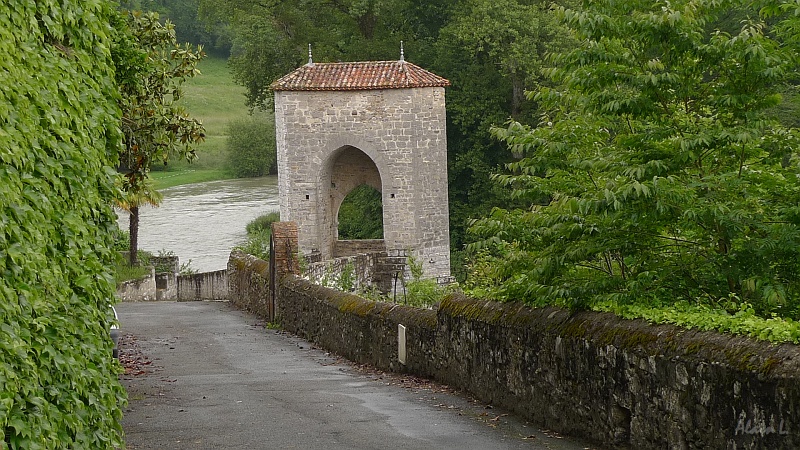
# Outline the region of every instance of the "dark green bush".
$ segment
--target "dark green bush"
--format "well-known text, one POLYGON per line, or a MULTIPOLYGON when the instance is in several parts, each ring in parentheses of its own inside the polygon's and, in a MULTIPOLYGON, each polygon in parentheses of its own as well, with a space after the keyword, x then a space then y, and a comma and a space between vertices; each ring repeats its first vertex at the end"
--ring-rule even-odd
POLYGON ((113 246, 114 250, 121 252, 125 251, 129 251, 130 247, 130 235, 128 231, 117 228, 118 229, 114 230, 113 237, 114 241, 113 246))
POLYGON ((254 219, 247 224, 246 229, 248 235, 256 234, 256 233, 264 231, 271 232, 271 224, 280 221, 280 214, 277 212, 272 212, 260 216, 254 219))
POLYGON ((228 136, 227 145, 230 167, 235 176, 241 178, 262 176, 277 173, 277 157, 274 125, 272 121, 256 117, 230 122, 228 126, 228 136))
POLYGON ((338 231, 339 239, 346 240, 373 239, 383 239, 383 220, 382 197, 379 191, 368 185, 360 185, 354 189, 347 195, 339 209, 338 218, 338 231))
POLYGON ((114 168, 121 143, 111 52, 112 38, 109 23, 114 11, 108 3, 65 0, 6 3, 0 16, 0 55, 0 123, 0 318, 0 448, 27 449, 124 448, 121 423, 125 392, 118 379, 119 365, 113 358, 109 329, 109 304, 115 300, 111 268, 117 255, 113 248, 113 234, 117 226, 111 203, 116 194, 114 168))
POLYGON ((246 227, 247 233, 247 240, 242 244, 235 247, 237 249, 249 254, 265 260, 269 260, 269 255, 271 231, 271 223, 280 221, 280 217, 278 212, 271 212, 258 217, 249 222, 246 227))

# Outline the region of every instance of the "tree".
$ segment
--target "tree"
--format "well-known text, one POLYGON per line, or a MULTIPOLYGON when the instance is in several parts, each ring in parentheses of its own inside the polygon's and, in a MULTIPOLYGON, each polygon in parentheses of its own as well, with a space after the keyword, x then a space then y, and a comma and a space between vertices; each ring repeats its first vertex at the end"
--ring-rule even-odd
POLYGON ((510 116, 521 121, 526 103, 524 91, 535 89, 543 80, 541 73, 546 53, 557 51, 569 43, 550 8, 550 3, 526 0, 464 0, 457 3, 451 19, 440 31, 439 45, 452 54, 441 59, 459 55, 469 59, 462 62, 469 64, 470 59, 490 62, 497 72, 511 88, 508 93, 498 93, 499 100, 507 102, 510 116))
POLYGON ((253 114, 249 118, 230 122, 227 128, 228 136, 226 144, 228 152, 228 163, 235 176, 240 178, 251 177, 257 177, 277 173, 277 159, 274 120, 266 120, 274 118, 272 114, 253 114))
MULTIPOLYGON (((151 181, 146 177, 142 182, 140 189, 135 190, 122 190, 122 196, 116 202, 116 206, 129 213, 129 227, 128 231, 129 245, 129 252, 138 251, 133 249, 138 249, 139 209, 143 206, 150 206, 155 207, 160 206, 163 196, 153 188, 151 181)), ((129 255, 129 264, 132 266, 138 263, 138 255, 135 257, 129 255)))
POLYGON ((121 94, 120 103, 125 146, 120 158, 120 170, 124 175, 123 189, 125 196, 123 202, 130 206, 130 265, 137 264, 139 210, 140 200, 156 197, 148 181, 151 165, 157 163, 167 164, 171 156, 176 156, 192 161, 196 156, 193 146, 204 139, 204 129, 201 123, 188 115, 183 106, 177 104, 182 95, 181 83, 187 78, 200 74, 196 66, 203 56, 202 49, 177 44, 173 28, 169 22, 161 24, 156 13, 124 12, 121 20, 115 23, 118 29, 117 37, 113 51, 117 68, 117 82, 121 94))
POLYGON ((158 13, 161 18, 169 20, 174 26, 177 41, 182 43, 186 42, 202 46, 208 52, 223 57, 228 57, 230 53, 230 27, 226 21, 210 20, 202 20, 199 16, 200 0, 118 0, 119 6, 122 10, 135 11, 150 11, 158 13))
MULTIPOLYGON (((773 27, 741 1, 705 2, 685 0, 674 2, 593 2, 582 10, 560 9, 560 15, 582 45, 555 58, 549 74, 557 88, 540 88, 532 98, 548 110, 533 128, 514 122, 494 133, 524 159, 507 165, 509 172, 495 178, 517 198, 531 205, 529 209, 497 210, 472 227, 479 240, 470 249, 489 251, 493 269, 488 278, 500 281, 496 297, 583 307, 599 301, 640 301, 671 302, 677 300, 716 302, 726 299, 755 304, 760 314, 781 313, 800 318, 800 188, 796 133, 769 119, 764 112, 780 101, 777 91, 797 60, 792 46, 783 45, 774 35, 795 18, 773 17, 773 27), (719 30, 714 21, 731 9, 747 12, 734 33, 719 30)), ((762 12, 780 12, 779 3, 770 3, 762 12)))
POLYGON ((270 83, 307 62, 308 45, 312 43, 314 58, 319 61, 353 60, 399 58, 399 48, 403 35, 394 32, 407 21, 400 15, 406 0, 306 0, 298 2, 239 0, 216 1, 200 0, 200 14, 205 21, 226 22, 232 26, 232 48, 229 62, 236 81, 247 89, 247 102, 250 107, 269 109, 271 104, 270 83))
POLYGON ((546 53, 568 48, 572 42, 565 30, 559 25, 548 3, 526 0, 463 0, 453 3, 447 20, 440 29, 434 47, 437 53, 430 63, 433 70, 449 79, 452 84, 447 93, 451 244, 454 249, 463 249, 466 226, 471 218, 485 216, 495 206, 512 207, 514 203, 505 192, 490 180, 490 175, 515 158, 490 133, 490 127, 506 122, 510 117, 523 122, 531 121, 537 114, 537 104, 525 98, 524 92, 533 90, 546 81, 541 73, 546 53))

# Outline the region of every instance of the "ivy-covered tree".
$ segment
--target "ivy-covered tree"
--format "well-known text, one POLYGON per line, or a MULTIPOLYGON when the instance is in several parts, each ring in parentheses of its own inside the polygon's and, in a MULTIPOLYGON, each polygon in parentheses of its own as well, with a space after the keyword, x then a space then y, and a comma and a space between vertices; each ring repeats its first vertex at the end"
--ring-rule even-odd
POLYGON ((182 96, 182 82, 200 73, 196 66, 203 56, 200 48, 194 49, 187 44, 181 45, 177 44, 173 27, 169 22, 161 23, 156 13, 123 12, 122 20, 115 22, 118 29, 114 50, 118 86, 121 94, 120 101, 125 146, 120 158, 120 171, 124 174, 123 189, 125 195, 119 204, 126 207, 130 214, 130 265, 137 264, 139 206, 158 198, 148 180, 151 165, 162 163, 166 165, 171 157, 179 157, 191 161, 196 157, 194 146, 204 139, 204 128, 198 120, 190 117, 179 101, 182 96))
POLYGON ((111 269, 116 254, 112 249, 116 218, 111 205, 117 194, 114 168, 122 143, 113 66, 110 52, 112 31, 108 24, 115 11, 106 1, 0 1, 0 131, 0 331, 0 449, 29 449, 124 448, 121 421, 126 394, 118 379, 118 364, 113 360, 109 313, 114 291, 111 269))
POLYGON ((509 173, 495 177, 530 209, 498 210, 472 227, 480 239, 470 247, 483 250, 490 264, 479 265, 490 294, 503 298, 583 307, 598 301, 717 302, 723 299, 753 303, 761 314, 779 313, 800 318, 800 177, 796 133, 769 119, 765 112, 781 101, 777 93, 797 62, 794 46, 784 45, 775 34, 795 29, 794 9, 784 16, 780 2, 770 2, 761 10, 750 9, 750 3, 736 0, 713 2, 691 0, 614 2, 605 0, 585 4, 583 9, 561 9, 560 15, 582 45, 555 58, 549 75, 558 88, 540 88, 532 97, 548 111, 533 127, 516 122, 494 133, 524 159, 508 165, 509 173), (734 32, 723 31, 717 21, 732 9, 743 13, 734 32))

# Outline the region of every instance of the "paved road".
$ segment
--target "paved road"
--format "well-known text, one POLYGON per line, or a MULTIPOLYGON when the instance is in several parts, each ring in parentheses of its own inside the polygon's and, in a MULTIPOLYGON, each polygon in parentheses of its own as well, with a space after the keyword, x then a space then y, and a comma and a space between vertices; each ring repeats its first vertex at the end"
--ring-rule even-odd
POLYGON ((590 447, 543 431, 502 412, 450 392, 447 388, 410 377, 375 372, 343 361, 290 334, 266 329, 255 317, 236 310, 225 302, 157 303, 124 303, 117 307, 122 325, 121 359, 129 370, 122 378, 130 396, 123 422, 129 449, 522 449, 575 450, 590 447))

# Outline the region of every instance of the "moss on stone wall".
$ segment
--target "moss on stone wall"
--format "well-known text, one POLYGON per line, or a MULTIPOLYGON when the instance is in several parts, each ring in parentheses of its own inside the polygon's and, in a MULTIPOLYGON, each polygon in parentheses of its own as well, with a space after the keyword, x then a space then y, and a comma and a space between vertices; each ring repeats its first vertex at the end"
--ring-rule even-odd
POLYGON ((468 298, 460 294, 454 294, 447 297, 440 305, 440 313, 467 320, 508 327, 524 328, 529 327, 566 338, 582 339, 601 346, 612 345, 618 348, 641 352, 645 355, 706 361, 711 360, 718 364, 724 364, 738 370, 753 371, 766 376, 788 363, 793 370, 800 367, 779 350, 783 348, 798 354, 798 347, 788 344, 778 346, 739 336, 723 335, 718 333, 693 331, 667 325, 655 326, 641 320, 626 320, 609 313, 581 312, 573 313, 555 308, 533 309, 519 303, 500 303, 468 298))
POLYGON ((280 282, 277 304, 284 309, 284 327, 348 359, 385 369, 432 377, 470 392, 477 398, 507 407, 531 421, 548 428, 589 438, 607 445, 634 448, 663 448, 674 443, 685 448, 800 448, 800 435, 770 431, 796 429, 800 424, 800 347, 793 345, 773 345, 747 338, 684 329, 667 325, 652 326, 641 320, 625 320, 607 313, 573 312, 555 308, 532 309, 520 304, 487 302, 454 294, 444 299, 437 310, 423 310, 407 306, 373 302, 316 285, 290 275, 280 282), (408 360, 404 366, 397 362, 397 324, 406 325, 408 360))

